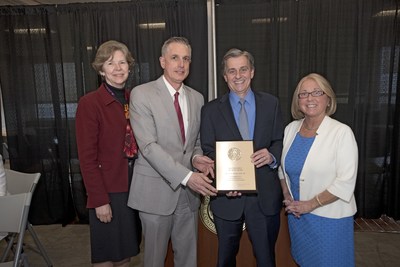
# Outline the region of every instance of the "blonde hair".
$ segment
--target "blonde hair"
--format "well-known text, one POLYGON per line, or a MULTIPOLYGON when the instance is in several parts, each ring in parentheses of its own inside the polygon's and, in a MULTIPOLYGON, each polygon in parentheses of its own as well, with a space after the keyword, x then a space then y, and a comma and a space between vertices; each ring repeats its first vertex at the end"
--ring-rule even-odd
POLYGON ((129 69, 132 69, 134 64, 134 59, 126 45, 120 42, 113 40, 109 40, 111 41, 107 41, 100 45, 98 49, 94 60, 92 63, 92 67, 99 73, 102 69, 103 64, 117 51, 121 51, 125 56, 129 66, 129 69))
POLYGON ((315 81, 318 85, 321 90, 328 96, 329 102, 325 112, 329 116, 335 113, 337 106, 336 96, 329 82, 322 75, 315 73, 310 73, 301 79, 298 84, 293 94, 291 108, 291 114, 294 119, 300 119, 304 118, 304 114, 300 111, 299 104, 299 100, 298 95, 300 91, 302 85, 305 81, 310 79, 315 81))

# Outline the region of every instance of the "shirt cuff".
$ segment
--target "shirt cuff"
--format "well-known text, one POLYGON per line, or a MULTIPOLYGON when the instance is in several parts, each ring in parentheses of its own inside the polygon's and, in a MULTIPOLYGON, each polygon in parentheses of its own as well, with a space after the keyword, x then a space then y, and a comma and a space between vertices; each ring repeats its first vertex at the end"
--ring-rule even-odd
POLYGON ((273 160, 269 166, 271 169, 276 169, 277 167, 277 163, 276 159, 273 154, 270 153, 270 154, 273 159, 273 160))
POLYGON ((190 171, 181 183, 182 185, 186 186, 187 182, 188 181, 190 177, 193 173, 194 172, 190 171))

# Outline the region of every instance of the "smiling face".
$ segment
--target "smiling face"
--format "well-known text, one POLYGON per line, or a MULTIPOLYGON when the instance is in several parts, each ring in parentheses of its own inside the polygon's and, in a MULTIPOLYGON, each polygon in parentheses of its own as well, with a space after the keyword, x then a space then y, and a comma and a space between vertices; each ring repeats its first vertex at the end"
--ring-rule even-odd
POLYGON ((249 90, 250 88, 251 81, 254 76, 254 70, 251 66, 246 56, 240 56, 238 57, 232 57, 227 59, 225 69, 224 78, 228 85, 229 89, 238 95, 239 97, 244 98, 249 90))
POLYGON ((100 71, 100 75, 102 75, 107 83, 112 86, 118 88, 123 88, 128 77, 129 73, 129 65, 123 52, 117 49, 112 56, 107 60, 106 60, 102 66, 102 71, 100 71))
MULTIPOLYGON (((329 103, 329 97, 325 93, 319 96, 313 96, 310 94, 304 98, 298 98, 298 103, 300 111, 307 117, 312 118, 322 118, 326 115, 326 111, 329 103)), ((316 82, 312 79, 306 79, 302 84, 298 92, 299 94, 304 93, 310 93, 314 91, 323 91, 316 82)))
POLYGON ((160 64, 164 71, 164 76, 167 81, 171 84, 173 88, 178 89, 180 88, 183 82, 189 74, 189 67, 191 60, 191 54, 190 50, 188 46, 184 44, 175 42, 169 44, 166 50, 165 54, 160 57, 160 64))

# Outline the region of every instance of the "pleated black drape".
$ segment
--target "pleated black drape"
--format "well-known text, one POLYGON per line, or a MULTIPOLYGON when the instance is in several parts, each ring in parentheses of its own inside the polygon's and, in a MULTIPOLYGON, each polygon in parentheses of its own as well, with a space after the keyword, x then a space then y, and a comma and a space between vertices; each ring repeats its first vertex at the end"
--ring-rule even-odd
MULTIPOLYGON (((400 147, 400 97, 394 97, 393 101, 395 105, 393 114, 390 114, 390 120, 393 121, 393 130, 392 132, 393 140, 392 144, 389 143, 390 154, 386 157, 390 157, 390 165, 386 166, 389 171, 387 178, 387 188, 388 188, 386 209, 387 213, 397 219, 400 219, 400 147)), ((397 96, 398 89, 400 88, 400 69, 399 64, 396 64, 396 60, 399 61, 400 53, 399 45, 393 45, 390 52, 396 56, 391 58, 390 68, 390 72, 396 72, 397 68, 397 76, 393 77, 389 80, 389 84, 393 84, 389 91, 390 95, 397 96)), ((397 13, 395 14, 397 18, 394 22, 394 27, 399 32, 400 26, 399 12, 400 4, 397 0, 397 13)), ((400 34, 397 34, 395 43, 399 43, 400 34)))
POLYGON ((6 7, 0 8, 0 83, 3 99, 11 168, 28 172, 41 172, 42 176, 33 198, 29 221, 34 224, 62 223, 67 224, 77 217, 81 223, 87 221, 85 190, 80 172, 75 139, 75 113, 79 98, 88 92, 97 89, 99 82, 98 76, 90 66, 98 46, 106 40, 114 39, 125 43, 131 51, 136 61, 135 71, 129 81, 129 87, 158 78, 162 72, 158 59, 163 41, 172 36, 185 36, 191 41, 193 52, 191 72, 186 83, 201 92, 207 100, 207 21, 206 2, 197 0, 165 1, 137 1, 116 3, 76 4, 52 6, 6 7))
MULTIPOLYGON (((252 83, 254 90, 267 91, 279 97, 287 124, 291 121, 290 108, 292 94, 300 78, 311 72, 317 72, 325 76, 331 83, 338 97, 338 108, 334 117, 350 126, 354 131, 359 147, 359 169, 356 190, 356 197, 359 217, 376 218, 384 214, 400 219, 400 169, 399 100, 397 96, 399 85, 399 57, 400 45, 399 0, 376 0, 372 1, 354 0, 255 0, 248 1, 230 0, 216 0, 217 50, 217 62, 221 61, 223 55, 230 47, 236 47, 250 51, 255 57, 255 77, 252 83)), ((220 74, 218 80, 218 91, 220 95, 226 92, 227 88, 220 74)))

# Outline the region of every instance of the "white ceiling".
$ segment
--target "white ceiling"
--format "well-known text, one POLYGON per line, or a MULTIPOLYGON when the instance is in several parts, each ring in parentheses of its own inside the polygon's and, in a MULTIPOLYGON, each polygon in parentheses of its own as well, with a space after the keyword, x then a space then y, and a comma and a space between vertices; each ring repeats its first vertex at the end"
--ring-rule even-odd
POLYGON ((0 2, 0 6, 5 6, 9 5, 13 6, 18 5, 44 5, 48 4, 52 5, 59 4, 80 3, 97 2, 118 2, 131 1, 129 0, 1 0, 0 2))

